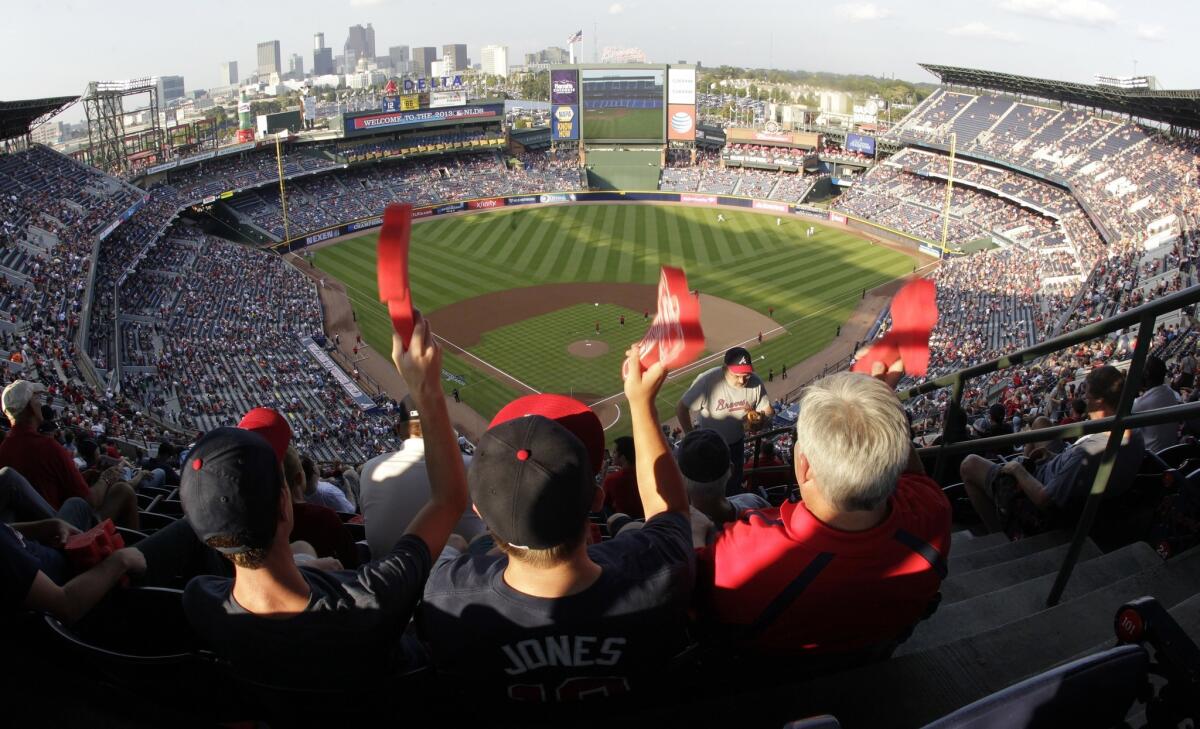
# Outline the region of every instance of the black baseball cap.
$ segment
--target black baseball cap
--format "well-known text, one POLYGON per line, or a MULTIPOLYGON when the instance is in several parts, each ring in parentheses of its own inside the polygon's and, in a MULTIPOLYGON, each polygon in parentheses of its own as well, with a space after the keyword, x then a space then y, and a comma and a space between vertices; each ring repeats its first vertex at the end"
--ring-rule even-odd
POLYGON ((485 432, 478 445, 468 475, 470 496, 482 518, 497 538, 516 548, 547 549, 566 543, 581 534, 596 488, 586 446, 574 435, 559 423, 540 415, 529 415, 497 424, 485 432))
POLYGON ((724 365, 730 371, 736 374, 751 374, 753 371, 752 359, 750 353, 745 349, 741 347, 733 347, 726 351, 724 358, 724 365))
POLYGON ((214 537, 220 537, 227 544, 216 548, 227 555, 268 547, 275 537, 281 474, 278 460, 269 442, 256 431, 232 427, 222 427, 211 431, 198 441, 189 453, 181 475, 180 496, 185 516, 201 541, 205 542, 214 537))
POLYGON ((682 474, 691 481, 703 483, 712 482, 727 478, 731 465, 729 447, 721 436, 714 430, 706 428, 698 428, 688 433, 678 445, 676 458, 682 474))

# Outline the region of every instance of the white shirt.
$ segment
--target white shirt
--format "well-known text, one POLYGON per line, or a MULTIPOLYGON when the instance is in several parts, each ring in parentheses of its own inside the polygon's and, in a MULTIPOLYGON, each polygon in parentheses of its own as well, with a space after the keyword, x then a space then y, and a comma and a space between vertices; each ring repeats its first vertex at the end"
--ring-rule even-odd
MULTIPOLYGON (((373 458, 364 464, 360 479, 360 507, 363 517, 367 541, 374 559, 387 554, 404 533, 415 516, 429 502, 431 493, 426 464, 423 438, 411 437, 402 442, 399 450, 373 458)), ((469 541, 487 529, 481 520, 469 506, 453 531, 469 541)), ((464 463, 469 463, 469 457, 464 456, 464 463)))
POLYGON ((728 445, 744 440, 743 418, 749 410, 764 411, 770 404, 760 378, 752 374, 747 380, 747 387, 740 388, 730 385, 725 377, 724 368, 719 366, 700 374, 679 400, 691 411, 699 411, 699 416, 694 423, 696 428, 710 428, 717 431, 728 445))
MULTIPOLYGON (((1166 384, 1162 384, 1149 389, 1142 395, 1135 400, 1131 410, 1135 413, 1149 411, 1180 404, 1181 400, 1178 394, 1166 384)), ((1138 430, 1144 438, 1146 449, 1155 453, 1165 448, 1178 443, 1178 432, 1179 424, 1174 422, 1151 426, 1147 426, 1138 430)))

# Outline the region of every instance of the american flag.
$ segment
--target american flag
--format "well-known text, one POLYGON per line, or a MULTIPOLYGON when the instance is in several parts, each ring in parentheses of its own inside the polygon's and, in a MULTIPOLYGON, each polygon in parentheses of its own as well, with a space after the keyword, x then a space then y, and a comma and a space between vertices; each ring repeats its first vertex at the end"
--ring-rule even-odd
POLYGON ((582 30, 579 30, 568 38, 567 44, 569 45, 577 42, 581 42, 582 38, 582 30))

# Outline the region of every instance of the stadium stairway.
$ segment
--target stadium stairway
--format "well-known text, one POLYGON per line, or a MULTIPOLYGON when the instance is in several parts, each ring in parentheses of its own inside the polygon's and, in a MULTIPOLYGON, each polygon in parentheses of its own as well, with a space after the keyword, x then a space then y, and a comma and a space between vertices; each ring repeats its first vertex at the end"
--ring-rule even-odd
POLYGON ((1010 543, 995 536, 975 537, 960 531, 952 536, 951 558, 939 608, 888 660, 800 681, 771 681, 723 701, 701 697, 689 705, 688 716, 703 717, 706 725, 746 718, 746 706, 756 707, 754 726, 778 726, 799 717, 832 714, 845 727, 919 727, 987 695, 1049 669, 1115 645, 1113 618, 1123 603, 1145 596, 1155 596, 1195 640, 1200 633, 1200 547, 1165 561, 1146 543, 1137 543, 1103 554, 1090 540, 1086 543, 1059 605, 1047 608, 1045 603, 1071 534, 1058 531, 1010 543))

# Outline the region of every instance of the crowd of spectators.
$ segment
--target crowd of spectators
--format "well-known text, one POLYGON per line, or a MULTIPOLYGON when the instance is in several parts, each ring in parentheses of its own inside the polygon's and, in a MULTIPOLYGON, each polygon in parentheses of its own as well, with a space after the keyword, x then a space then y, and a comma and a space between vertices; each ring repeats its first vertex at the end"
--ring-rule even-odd
POLYGON ((974 95, 939 88, 888 134, 897 141, 911 140, 947 144, 950 132, 957 133, 959 154, 981 153, 1070 186, 1073 194, 1111 235, 1110 245, 1123 248, 1141 243, 1152 235, 1147 228, 1167 217, 1200 206, 1200 188, 1197 184, 1200 142, 1121 120, 1103 118, 1076 108, 1054 109, 993 94, 974 95), (991 123, 979 131, 972 111, 977 107, 986 110, 991 123))

